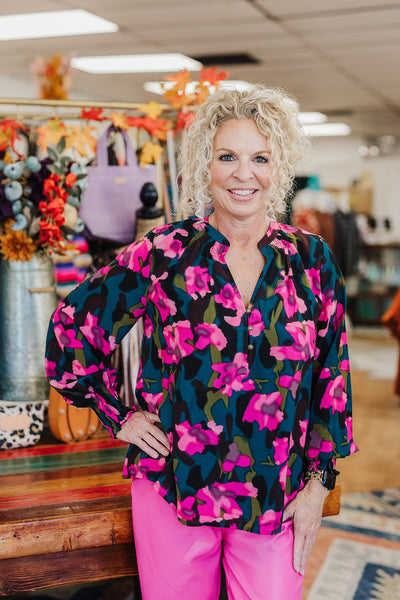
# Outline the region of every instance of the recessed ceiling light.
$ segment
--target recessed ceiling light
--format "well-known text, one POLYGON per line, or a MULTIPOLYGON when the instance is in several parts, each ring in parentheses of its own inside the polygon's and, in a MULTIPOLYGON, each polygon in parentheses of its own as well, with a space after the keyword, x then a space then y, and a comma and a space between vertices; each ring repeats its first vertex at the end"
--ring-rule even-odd
MULTIPOLYGON (((163 82, 154 81, 150 82, 145 82, 143 86, 146 91, 160 95, 163 95, 165 90, 171 89, 175 84, 175 82, 165 81, 163 82)), ((246 81, 236 80, 225 80, 219 82, 219 89, 234 89, 242 91, 253 88, 254 86, 246 81)), ((193 93, 199 83, 198 81, 191 81, 186 85, 185 92, 188 94, 193 93)), ((210 91, 212 94, 215 90, 215 86, 210 86, 210 91)))
POLYGON ((96 74, 119 73, 136 73, 159 72, 172 72, 187 69, 191 71, 199 71, 202 67, 201 63, 181 54, 175 53, 169 53, 167 54, 118 55, 108 56, 99 56, 77 57, 72 59, 71 63, 73 67, 87 72, 96 74))
POLYGON ((323 123, 319 124, 309 124, 304 125, 304 129, 307 134, 313 137, 332 136, 346 136, 351 133, 351 129, 347 124, 343 123, 323 123))
POLYGON ((85 10, 78 9, 74 10, 67 10, 27 13, 12 15, 4 15, 0 17, 0 41, 24 39, 82 35, 100 33, 115 32, 119 29, 118 25, 85 10))

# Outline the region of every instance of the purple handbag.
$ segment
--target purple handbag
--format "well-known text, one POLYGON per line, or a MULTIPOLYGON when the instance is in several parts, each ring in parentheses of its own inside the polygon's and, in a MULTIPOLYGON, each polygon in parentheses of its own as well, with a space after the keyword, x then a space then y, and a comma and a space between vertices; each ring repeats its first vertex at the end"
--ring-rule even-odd
POLYGON ((135 238, 136 218, 136 210, 142 207, 140 192, 145 183, 150 182, 157 186, 157 168, 154 164, 141 167, 138 163, 132 142, 127 132, 121 129, 121 133, 124 139, 126 151, 126 164, 122 166, 108 165, 107 139, 114 128, 110 127, 100 138, 97 145, 97 165, 88 167, 88 188, 84 192, 79 214, 88 230, 93 236, 124 244, 132 242, 135 238))

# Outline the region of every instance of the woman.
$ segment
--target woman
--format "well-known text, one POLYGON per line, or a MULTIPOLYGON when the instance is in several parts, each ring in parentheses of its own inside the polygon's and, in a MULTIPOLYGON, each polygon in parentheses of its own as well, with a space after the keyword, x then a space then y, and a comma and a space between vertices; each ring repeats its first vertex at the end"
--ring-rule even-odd
POLYGON ((198 109, 197 118, 185 134, 181 152, 182 210, 200 215, 154 229, 70 294, 55 312, 48 337, 47 368, 50 383, 75 405, 92 407, 113 436, 130 443, 123 476, 131 477, 134 532, 143 600, 186 598, 216 600, 219 594, 221 554, 230 600, 300 600, 306 559, 320 524, 323 502, 334 480, 334 459, 353 453, 350 382, 344 318, 345 294, 342 278, 330 251, 323 239, 271 219, 282 209, 293 178, 296 161, 303 156, 308 143, 299 124, 296 104, 280 91, 258 86, 254 91, 219 93, 198 109), (116 391, 116 374, 109 368, 111 353, 139 317, 144 317, 144 333, 136 392, 140 408, 124 408, 116 391))

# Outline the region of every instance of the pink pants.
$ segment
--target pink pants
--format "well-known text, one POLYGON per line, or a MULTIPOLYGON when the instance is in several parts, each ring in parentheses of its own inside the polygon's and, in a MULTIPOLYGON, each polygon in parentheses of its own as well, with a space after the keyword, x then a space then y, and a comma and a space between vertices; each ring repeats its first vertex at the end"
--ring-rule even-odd
POLYGON ((239 530, 207 526, 189 527, 178 522, 175 507, 169 504, 155 491, 151 482, 139 479, 132 482, 132 501, 133 527, 142 595, 144 600, 219 600, 221 573, 221 552, 229 600, 301 600, 303 578, 292 567, 293 546, 293 530, 291 521, 284 523, 281 533, 273 536, 255 534, 239 530))

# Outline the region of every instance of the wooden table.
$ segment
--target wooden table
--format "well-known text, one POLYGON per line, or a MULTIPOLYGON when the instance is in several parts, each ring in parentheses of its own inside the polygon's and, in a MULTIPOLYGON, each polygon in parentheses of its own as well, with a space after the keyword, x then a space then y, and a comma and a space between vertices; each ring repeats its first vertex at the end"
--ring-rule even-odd
POLYGON ((50 441, 40 443, 34 447, 0 451, 0 596, 74 584, 98 581, 120 577, 138 575, 133 543, 130 492, 130 481, 121 479, 122 467, 127 444, 102 435, 96 439, 70 444, 50 441))

